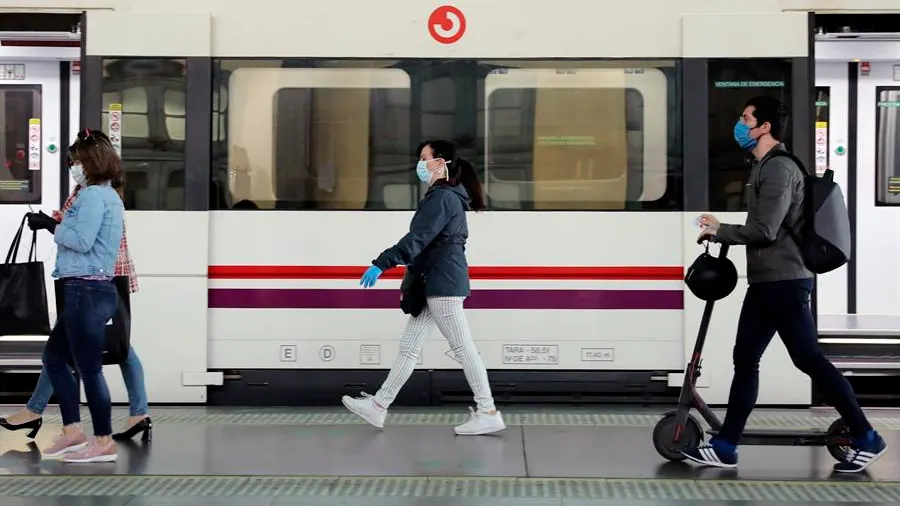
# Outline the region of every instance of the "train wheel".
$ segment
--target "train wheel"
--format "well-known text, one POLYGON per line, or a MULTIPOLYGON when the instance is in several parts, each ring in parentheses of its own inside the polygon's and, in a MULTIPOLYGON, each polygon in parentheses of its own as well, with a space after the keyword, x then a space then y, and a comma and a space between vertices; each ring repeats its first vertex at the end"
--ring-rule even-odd
POLYGON ((850 442, 852 438, 849 428, 843 419, 839 418, 831 424, 827 431, 828 444, 826 445, 827 449, 831 456, 840 462, 845 461, 847 454, 850 450, 850 442))
POLYGON ((668 412, 657 423, 653 432, 653 443, 656 450, 662 457, 671 461, 681 461, 686 458, 681 452, 688 449, 695 448, 703 441, 703 431, 699 423, 694 417, 689 415, 680 434, 679 441, 674 440, 676 420, 676 412, 668 412))

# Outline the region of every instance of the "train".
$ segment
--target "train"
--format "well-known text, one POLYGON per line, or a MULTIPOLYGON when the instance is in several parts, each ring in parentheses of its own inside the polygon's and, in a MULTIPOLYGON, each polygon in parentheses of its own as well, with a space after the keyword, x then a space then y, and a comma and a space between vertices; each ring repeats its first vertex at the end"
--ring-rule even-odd
MULTIPOLYGON (((385 5, 352 0, 329 4, 197 0, 189 6, 170 0, 138 5, 133 0, 77 0, 50 9, 40 0, 11 0, 0 7, 16 26, 0 26, 0 97, 5 105, 0 186, 0 240, 9 241, 28 209, 57 210, 73 185, 65 170, 64 149, 80 128, 102 129, 112 137, 125 163, 128 239, 141 287, 132 299, 132 343, 143 361, 150 403, 226 405, 336 404, 342 394, 376 390, 396 354, 405 319, 398 306, 402 267, 387 272, 373 290, 362 290, 357 281, 371 260, 403 235, 424 187, 414 176, 415 148, 424 139, 450 139, 476 168, 486 190, 488 210, 469 215, 472 294, 466 303, 471 328, 499 402, 670 402, 678 389, 704 306, 683 287, 685 269, 701 251, 695 218, 711 212, 725 222, 743 222, 747 161, 731 134, 746 99, 763 93, 779 97, 792 113, 787 145, 812 171, 834 170, 848 200, 857 245, 850 264, 818 278, 814 304, 823 345, 853 381, 896 382, 900 328, 900 170, 898 157, 900 35, 878 25, 896 16, 879 0, 726 2, 645 0, 614 4, 565 0, 555 3, 398 0, 385 5)), ((730 253, 742 275, 736 292, 716 306, 699 387, 711 405, 727 401, 736 321, 746 284, 743 247, 730 253)), ((396 403, 410 405, 465 401, 468 395, 461 369, 437 331, 426 341, 415 372, 396 403)), ((815 385, 795 368, 776 338, 760 365, 760 404, 789 406, 818 404, 815 385)), ((0 336, 0 393, 23 393, 34 383, 44 336, 0 336)), ((107 375, 115 402, 126 400, 119 373, 112 367, 107 375)), ((50 238, 39 238, 39 258, 50 267, 55 250, 50 238)))

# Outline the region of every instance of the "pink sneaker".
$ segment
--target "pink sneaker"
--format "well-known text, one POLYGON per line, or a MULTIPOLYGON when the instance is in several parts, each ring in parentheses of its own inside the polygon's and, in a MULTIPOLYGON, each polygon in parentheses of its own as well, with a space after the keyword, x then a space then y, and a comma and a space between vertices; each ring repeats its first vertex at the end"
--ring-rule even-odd
POLYGON ((83 450, 71 453, 65 456, 63 460, 68 463, 82 463, 105 462, 115 462, 117 459, 117 445, 113 442, 103 445, 94 440, 83 450))
POLYGON ((69 436, 62 434, 58 435, 51 446, 42 451, 45 457, 58 457, 68 453, 79 451, 87 447, 88 443, 83 433, 79 432, 78 434, 69 436))

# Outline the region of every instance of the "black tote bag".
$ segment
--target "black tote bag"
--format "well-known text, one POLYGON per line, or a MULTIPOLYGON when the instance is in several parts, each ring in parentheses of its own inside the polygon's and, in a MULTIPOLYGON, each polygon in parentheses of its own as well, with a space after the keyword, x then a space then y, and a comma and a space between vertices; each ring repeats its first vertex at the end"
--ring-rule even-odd
POLYGON ((33 231, 28 257, 26 263, 16 263, 27 217, 25 214, 11 244, 4 262, 0 267, 0 336, 13 335, 49 335, 50 329, 47 295, 43 262, 37 261, 37 232, 33 231))
MULTIPOLYGON (((130 349, 130 300, 129 281, 127 276, 115 276, 114 281, 118 295, 116 312, 111 321, 106 324, 105 339, 102 364, 107 365, 120 364, 126 360, 130 349)), ((56 279, 54 287, 58 314, 62 315, 65 301, 63 282, 56 279)), ((60 319, 57 324, 62 324, 60 319)))

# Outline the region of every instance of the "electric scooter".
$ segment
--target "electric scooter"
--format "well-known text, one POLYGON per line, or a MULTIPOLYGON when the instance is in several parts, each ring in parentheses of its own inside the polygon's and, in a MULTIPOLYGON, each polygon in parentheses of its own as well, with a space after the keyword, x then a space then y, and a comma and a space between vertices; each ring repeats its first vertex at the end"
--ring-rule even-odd
MULTIPOLYGON (((700 423, 690 412, 694 408, 710 427, 707 433, 714 436, 721 430, 722 423, 697 392, 696 383, 701 374, 702 354, 715 301, 708 301, 705 305, 697 338, 690 361, 687 365, 677 407, 674 411, 666 412, 655 427, 652 435, 654 447, 661 456, 671 461, 682 461, 686 458, 681 451, 695 448, 703 442, 704 436, 700 423)), ((825 446, 830 454, 839 461, 844 461, 851 444, 852 437, 846 424, 840 417, 826 430, 815 429, 803 430, 780 430, 754 429, 744 431, 741 441, 741 445, 798 446, 825 446)), ((718 256, 726 259, 729 246, 722 245, 718 256)))

